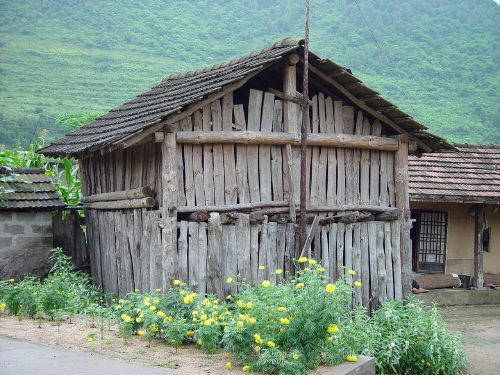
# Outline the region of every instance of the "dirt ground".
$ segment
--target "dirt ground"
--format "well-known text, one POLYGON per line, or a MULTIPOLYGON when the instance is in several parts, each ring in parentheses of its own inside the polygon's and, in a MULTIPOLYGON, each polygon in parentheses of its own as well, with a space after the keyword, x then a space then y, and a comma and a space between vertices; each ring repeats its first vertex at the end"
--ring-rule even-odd
MULTIPOLYGON (((244 374, 240 367, 234 364, 230 372, 224 366, 230 360, 222 353, 211 355, 204 354, 193 346, 183 346, 177 351, 170 346, 154 340, 151 345, 142 337, 135 336, 128 340, 118 337, 116 326, 107 326, 101 331, 97 323, 93 324, 90 318, 85 316, 76 316, 59 324, 45 320, 40 323, 29 318, 19 321, 15 318, 0 314, 0 335, 76 351, 97 352, 110 357, 151 366, 160 366, 166 369, 175 368, 189 374, 210 374, 214 375, 225 374, 244 374), (93 334, 94 338, 92 342, 88 342, 88 337, 93 334)), ((500 374, 500 311, 500 305, 472 305, 470 306, 452 306, 440 308, 449 329, 460 334, 464 342, 469 362, 465 374, 470 375, 495 375, 500 374)), ((318 375, 325 371, 325 368, 319 368, 310 375, 318 375)))
POLYGON ((440 310, 450 330, 459 333, 462 337, 468 357, 468 367, 465 374, 470 375, 500 375, 500 305, 467 305, 465 306, 456 306, 440 307, 440 310))

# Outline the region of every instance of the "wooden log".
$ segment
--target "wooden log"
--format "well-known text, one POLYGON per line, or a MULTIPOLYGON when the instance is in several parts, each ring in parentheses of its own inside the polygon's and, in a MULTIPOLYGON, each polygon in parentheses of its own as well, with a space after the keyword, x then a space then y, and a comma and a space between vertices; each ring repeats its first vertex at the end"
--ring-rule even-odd
POLYGON ((279 201, 275 202, 270 201, 268 202, 261 202, 238 204, 231 205, 211 206, 207 206, 185 207, 179 207, 178 210, 179 213, 193 212, 196 211, 221 212, 234 211, 249 210, 256 209, 264 207, 284 207, 288 206, 288 202, 283 201, 279 201))
POLYGON ((276 222, 280 224, 285 224, 289 222, 290 220, 290 216, 286 214, 278 214, 270 216, 269 217, 269 222, 276 222))
POLYGON ((253 224, 259 224, 263 222, 265 220, 266 216, 261 213, 253 213, 251 214, 250 215, 250 223, 253 224))
POLYGON ((153 207, 155 204, 155 199, 151 197, 135 199, 124 200, 110 201, 103 201, 87 203, 84 204, 84 207, 88 209, 101 209, 110 210, 121 209, 138 208, 142 208, 153 207))
POLYGON ((289 101, 298 105, 303 106, 313 105, 313 104, 310 100, 306 102, 307 101, 304 101, 301 95, 297 93, 294 95, 289 95, 281 92, 272 88, 269 88, 268 91, 273 94, 277 97, 286 101, 289 101))
POLYGON ((240 217, 239 214, 235 213, 224 213, 220 215, 221 223, 224 224, 234 224, 239 218, 240 217))
POLYGON ((475 204, 474 229, 475 227, 474 240, 474 286, 481 289, 484 285, 483 264, 483 241, 484 225, 484 221, 483 204, 475 204))
POLYGON ((209 213, 206 211, 197 211, 187 214, 179 214, 178 217, 179 220, 194 221, 198 222, 207 221, 209 217, 209 213))
POLYGON ((152 193, 151 186, 144 186, 144 187, 122 191, 116 191, 108 193, 97 194, 89 196, 84 197, 81 199, 82 203, 98 202, 105 201, 126 200, 143 198, 150 197, 152 193))
MULTIPOLYGON (((177 161, 175 134, 171 126, 165 134, 162 151, 162 163, 163 167, 162 174, 162 186, 163 190, 162 197, 162 212, 163 226, 161 234, 162 236, 158 245, 162 245, 162 252, 161 265, 163 273, 161 280, 164 284, 169 285, 172 281, 178 277, 178 262, 177 239, 177 214, 174 208, 178 206, 177 193, 178 184, 177 179, 177 168, 176 159, 177 161)), ((160 275, 156 275, 151 269, 151 275, 160 278, 160 275)), ((160 247, 152 251, 160 252, 160 247)), ((157 232, 156 227, 153 232, 157 232)))
POLYGON ((222 226, 220 220, 220 215, 217 213, 212 213, 208 223, 208 236, 207 259, 207 291, 216 295, 220 299, 225 298, 222 280, 221 258, 222 234, 222 226))
MULTIPOLYGON (((296 79, 297 81, 296 70, 296 64, 299 60, 297 59, 298 55, 294 54, 289 56, 289 60, 284 62, 284 67, 283 90, 284 94, 294 97, 297 92, 297 86, 296 79)), ((299 106, 292 102, 288 100, 284 102, 284 132, 295 133, 298 131, 298 118, 299 106)))
POLYGON ((403 213, 403 211, 399 209, 391 209, 393 210, 389 210, 376 214, 375 216, 375 220, 380 221, 388 221, 397 220, 403 213))

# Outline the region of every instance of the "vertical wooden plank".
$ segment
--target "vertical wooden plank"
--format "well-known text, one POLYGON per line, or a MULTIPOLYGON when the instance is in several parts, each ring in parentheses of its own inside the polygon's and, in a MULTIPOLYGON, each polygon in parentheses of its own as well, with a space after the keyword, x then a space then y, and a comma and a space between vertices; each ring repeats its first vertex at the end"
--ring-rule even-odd
POLYGON ((250 226, 250 270, 249 275, 250 273, 249 283, 252 285, 256 285, 259 281, 259 240, 260 224, 255 224, 250 226))
POLYGON ((220 255, 222 243, 222 226, 220 216, 218 213, 211 213, 208 222, 208 236, 207 259, 207 291, 216 295, 220 299, 225 298, 222 280, 222 275, 220 263, 221 263, 221 259, 220 255))
MULTIPOLYGON (((296 82, 297 78, 296 73, 296 65, 295 65, 298 61, 298 55, 295 54, 290 56, 289 60, 285 62, 283 68, 284 68, 283 93, 290 95, 295 95, 297 91, 297 86, 296 82)), ((299 130, 298 122, 299 116, 299 106, 291 101, 284 101, 284 131, 290 133, 297 133, 299 130)))
MULTIPOLYGON (((346 203, 346 180, 345 157, 345 152, 344 148, 337 148, 336 152, 337 152, 337 204, 342 205, 346 203)), ((334 111, 335 129, 335 133, 339 134, 343 134, 345 132, 344 127, 343 109, 343 105, 342 101, 334 101, 334 111)))
POLYGON ((394 159, 395 153, 393 152, 388 152, 387 159, 387 176, 388 180, 387 185, 388 183, 389 205, 391 207, 396 207, 395 192, 394 171, 394 159))
POLYGON ((329 269, 330 271, 329 262, 329 253, 328 232, 329 226, 326 225, 321 227, 321 232, 320 230, 321 238, 321 255, 320 259, 322 265, 325 270, 325 275, 329 275, 329 269))
MULTIPOLYGON (((310 205, 315 206, 320 204, 318 198, 319 193, 320 179, 324 177, 319 175, 319 161, 320 149, 318 145, 313 147, 308 147, 308 172, 310 169, 310 179, 307 180, 307 188, 310 192, 308 195, 310 199, 310 205)), ((319 133, 319 123, 318 96, 314 96, 312 99, 312 114, 311 133, 319 133)))
MULTIPOLYGON (((345 204, 353 204, 355 195, 354 184, 354 173, 353 162, 354 154, 352 148, 345 148, 345 164, 346 186, 346 197, 345 204)), ((343 109, 344 133, 348 134, 354 134, 354 107, 350 106, 344 106, 343 109)))
POLYGON ((95 209, 86 211, 87 225, 88 240, 90 253, 91 267, 91 275, 94 279, 97 285, 103 286, 103 280, 102 273, 103 269, 101 259, 101 253, 102 245, 100 241, 99 230, 100 227, 99 222, 99 217, 95 209))
POLYGON ((132 224, 131 228, 128 230, 131 235, 129 239, 129 246, 131 250, 132 257, 133 277, 133 289, 139 288, 142 280, 141 258, 140 251, 140 242, 142 238, 142 222, 141 213, 140 209, 134 209, 131 214, 130 220, 132 224))
MULTIPOLYGON (((164 134, 162 153, 162 184, 163 188, 162 195, 162 208, 161 212, 163 225, 160 239, 156 238, 159 247, 152 251, 154 261, 152 265, 154 268, 150 270, 152 276, 160 280, 162 285, 170 285, 173 279, 178 279, 177 227, 177 213, 175 209, 179 205, 177 187, 178 189, 178 172, 176 168, 177 155, 176 134, 173 128, 169 127, 164 134), (156 267, 160 267, 161 272, 157 272, 156 267)), ((153 222, 151 225, 153 229, 153 234, 159 233, 153 222)))
POLYGON ((368 223, 361 223, 361 236, 360 241, 361 263, 361 281, 362 285, 361 289, 362 301, 363 306, 368 306, 369 301, 370 297, 370 270, 369 263, 370 265, 369 246, 369 239, 368 223))
MULTIPOLYGON (((379 193, 380 195, 380 186, 379 182, 380 178, 380 151, 376 150, 370 150, 370 192, 369 203, 372 205, 380 205, 379 193)), ((377 136, 381 136, 381 127, 380 123, 377 119, 372 126, 372 135, 377 136)))
MULTIPOLYGON (((274 201, 284 201, 283 188, 283 177, 284 161, 282 155, 282 150, 283 146, 279 145, 272 145, 271 148, 271 175, 273 198, 274 201)), ((282 124, 283 102, 280 100, 274 100, 274 111, 272 129, 273 132, 282 132, 282 124)))
POLYGON ((189 271, 188 246, 188 222, 184 220, 179 223, 178 249, 179 257, 179 280, 186 283, 190 286, 189 271))
POLYGON ((120 224, 121 228, 121 233, 116 233, 119 240, 119 244, 120 254, 122 258, 122 267, 121 272, 119 275, 119 279, 123 279, 123 289, 124 295, 133 291, 134 290, 133 279, 133 270, 131 261, 132 257, 131 247, 130 249, 129 245, 129 239, 133 233, 132 227, 127 220, 129 215, 117 211, 117 219, 120 224))
MULTIPOLYGON (((352 269, 356 271, 357 275, 353 278, 354 281, 359 280, 362 272, 361 247, 361 224, 354 224, 353 231, 353 248, 352 265, 352 269)), ((358 306, 362 305, 362 292, 360 288, 356 288, 353 298, 353 302, 354 306, 358 306)))
POLYGON ((394 287, 394 298, 399 300, 403 300, 403 292, 401 264, 400 239, 400 220, 395 220, 390 222, 391 230, 392 254, 393 273, 394 287))
POLYGON ((200 260, 199 247, 199 229, 198 222, 188 222, 188 261, 189 285, 196 291, 199 287, 199 267, 198 267, 200 260))
POLYGON ((285 273, 285 251, 287 231, 287 224, 277 224, 276 243, 276 259, 277 257, 276 269, 281 269, 285 273))
MULTIPOLYGON (((271 158, 271 146, 267 145, 259 145, 259 166, 260 188, 261 201, 272 201, 271 158)), ((274 113, 274 94, 265 92, 264 95, 264 99, 262 109, 261 125, 260 132, 265 133, 272 132, 274 113)))
MULTIPOLYGON (((327 150, 328 159, 327 166, 327 176, 326 187, 327 189, 326 194, 327 204, 336 205, 337 203, 337 164, 336 151, 335 147, 328 147, 327 150)), ((325 101, 326 119, 327 129, 327 133, 331 134, 335 133, 334 105, 332 97, 328 97, 325 101)))
MULTIPOLYGON (((213 144, 203 144, 203 172, 204 176, 205 196, 205 205, 214 205, 215 203, 214 182, 213 167, 214 169, 212 152, 213 152, 213 144)), ((205 105, 202 110, 202 123, 203 131, 208 132, 212 131, 211 120, 211 114, 210 105, 205 105)))
MULTIPOLYGON (((195 190, 194 181, 193 158, 193 144, 183 144, 178 146, 178 151, 181 152, 180 157, 183 151, 184 169, 179 169, 179 180, 183 181, 182 180, 182 176, 184 177, 184 192, 186 199, 186 206, 195 206, 195 190)), ((182 131, 192 131, 190 116, 188 118, 181 120, 181 127, 182 131)), ((181 182, 180 186, 183 185, 181 182)))
MULTIPOLYGON (((361 149, 355 148, 353 151, 353 177, 352 175, 353 183, 353 204, 357 205, 360 204, 360 173, 361 153, 361 149)), ((363 121, 364 117, 363 115, 363 111, 359 110, 358 109, 357 114, 355 129, 355 135, 362 135, 363 125, 363 121)))
POLYGON ((237 254, 237 273, 244 282, 248 282, 252 279, 251 274, 252 269, 251 258, 251 245, 250 222, 250 218, 248 214, 239 214, 239 218, 235 224, 236 227, 237 243, 235 251, 237 254))
POLYGON ((125 159, 124 155, 126 151, 127 150, 121 150, 119 149, 113 152, 114 156, 115 166, 116 166, 115 171, 115 191, 121 191, 125 190, 124 183, 124 177, 125 159))
POLYGON ((337 226, 337 258, 336 266, 337 268, 337 276, 340 278, 344 273, 344 269, 341 267, 344 266, 344 257, 345 235, 345 224, 341 223, 338 223, 337 226))
POLYGON ((293 223, 286 223, 285 249, 284 271, 286 274, 287 270, 289 276, 295 273, 294 259, 297 257, 295 249, 296 247, 296 236, 295 227, 293 223))
MULTIPOLYGON (((206 204, 205 199, 205 188, 204 184, 203 163, 203 145, 192 145, 193 165, 193 172, 195 192, 195 198, 197 206, 203 206, 206 204)), ((194 114, 194 131, 201 131, 203 128, 203 123, 202 116, 200 111, 196 111, 194 114)))
POLYGON ((347 224, 345 227, 345 239, 344 250, 345 254, 344 259, 344 266, 345 264, 347 270, 353 270, 353 224, 347 224))
POLYGON ((394 299, 394 288, 393 265, 393 259, 392 255, 393 251, 392 247, 391 226, 390 222, 383 223, 384 231, 384 238, 385 258, 386 262, 385 266, 386 270, 386 291, 388 300, 394 299))
POLYGON ((387 302, 387 294, 386 289, 387 279, 386 264, 384 246, 384 227, 383 229, 384 222, 380 223, 377 223, 377 253, 378 283, 378 287, 379 303, 387 302))
MULTIPOLYGON (((235 157, 235 144, 223 144, 224 162, 224 169, 225 177, 224 175, 225 187, 225 198, 226 204, 236 204, 237 200, 236 164, 235 157)), ((222 97, 222 130, 227 131, 232 131, 233 119, 233 93, 231 92, 222 97)))
MULTIPOLYGON (((364 205, 368 205, 370 202, 370 150, 366 149, 361 150, 360 171, 360 204, 364 205)), ((362 131, 361 135, 371 135, 371 126, 368 120, 364 117, 363 122, 362 131)))
MULTIPOLYGON (((250 198, 247 169, 248 171, 247 160, 247 145, 243 144, 236 144, 236 166, 235 164, 236 181, 238 189, 238 203, 250 203, 250 198)), ((246 124, 244 110, 243 105, 234 105, 234 110, 235 126, 239 129, 246 130, 246 124)))
MULTIPOLYGON (((199 253, 198 268, 199 272, 198 293, 203 294, 207 293, 207 253, 208 249, 207 234, 207 223, 205 222, 198 223, 199 227, 198 234, 198 247, 199 253)), ((196 267, 196 263, 192 266, 196 267)))
POLYGON ((381 151, 380 154, 380 205, 387 207, 389 206, 388 175, 388 156, 389 152, 385 151, 381 151))
MULTIPOLYGON (((224 165, 223 144, 213 144, 213 160, 215 205, 225 205, 225 174, 224 165)), ((221 104, 219 100, 217 100, 211 103, 212 121, 212 125, 213 131, 222 131, 222 113, 221 104)))
POLYGON ((329 230, 329 234, 328 238, 329 242, 329 250, 328 248, 329 256, 329 272, 328 274, 332 280, 336 281, 339 277, 337 262, 337 238, 338 228, 336 223, 331 223, 329 230))
POLYGON ((368 248, 369 252, 370 286, 370 299, 371 297, 370 306, 372 311, 378 307, 380 301, 380 297, 379 293, 380 291, 378 281, 379 280, 378 275, 377 248, 377 226, 375 222, 368 222, 368 248))
POLYGON ((259 268, 262 266, 267 267, 267 258, 269 250, 268 241, 268 216, 265 216, 265 220, 261 224, 260 244, 259 249, 259 259, 258 264, 259 262, 258 278, 259 282, 261 280, 268 279, 269 270, 270 269, 266 268, 262 270, 259 268))
MULTIPOLYGON (((156 274, 158 275, 155 284, 150 286, 152 291, 158 288, 166 291, 174 279, 178 279, 178 264, 177 241, 177 230, 175 230, 175 236, 172 241, 174 244, 174 248, 169 250, 169 253, 164 253, 157 255, 157 261, 159 265, 159 269, 156 274)), ((158 224, 161 216, 159 211, 152 211, 152 225, 154 229, 150 235, 152 235, 152 252, 159 252, 158 249, 162 249, 163 242, 162 239, 162 231, 159 229, 158 224)), ((175 220, 175 226, 177 229, 177 220, 175 220)))
MULTIPOLYGON (((141 212, 142 230, 142 234, 140 233, 137 235, 141 234, 140 251, 140 255, 141 261, 140 263, 142 275, 141 276, 141 281, 140 285, 138 289, 142 292, 150 292, 150 263, 151 241, 151 232, 153 229, 151 226, 151 221, 149 217, 149 212, 145 208, 140 210, 141 212)), ((155 229, 159 230, 158 223, 156 223, 156 227, 155 229)))
MULTIPOLYGON (((184 206, 187 204, 186 191, 184 172, 185 166, 183 154, 184 150, 184 144, 177 144, 176 147, 177 166, 176 167, 177 174, 176 179, 178 185, 177 188, 177 204, 180 206, 184 206)), ((178 121, 175 126, 176 129, 181 129, 185 121, 178 121)), ((192 177, 192 167, 190 171, 191 173, 191 179, 192 177)), ((192 160, 188 163, 191 165, 192 160)), ((192 185, 190 188, 192 189, 192 185)))
POLYGON ((224 286, 224 294, 228 295, 236 292, 236 284, 234 283, 228 284, 226 281, 228 277, 232 277, 236 281, 237 269, 237 252, 233 250, 236 248, 237 244, 236 233, 236 229, 234 224, 227 225, 222 225, 222 234, 221 259, 224 264, 224 267, 222 271, 222 279, 221 281, 224 286))
POLYGON ((274 284, 277 280, 276 276, 274 272, 276 271, 277 267, 277 249, 276 245, 277 235, 277 222, 269 222, 268 225, 268 234, 267 232, 268 237, 267 244, 268 248, 267 255, 267 263, 266 267, 269 272, 269 280, 274 284))
POLYGON ((119 249, 117 246, 115 232, 116 234, 116 219, 114 210, 107 213, 107 227, 110 229, 107 231, 108 243, 108 253, 110 264, 110 272, 111 278, 112 292, 120 298, 125 296, 121 294, 120 286, 118 278, 119 271, 121 266, 121 259, 119 253, 119 249))
MULTIPOLYGON (((318 185, 318 203, 321 205, 327 205, 327 175, 328 160, 329 148, 321 146, 320 149, 320 154, 318 164, 318 174, 320 182, 318 185)), ((318 100, 319 124, 319 133, 327 134, 331 125, 327 122, 326 107, 326 101, 324 95, 320 92, 318 100)), ((326 217, 326 214, 321 215, 326 217)))
MULTIPOLYGON (((257 202, 261 201, 259 185, 260 178, 259 175, 259 154, 258 150, 259 146, 255 145, 247 145, 247 161, 248 165, 247 167, 250 196, 250 202, 257 202)), ((248 130, 253 131, 260 131, 260 124, 263 92, 258 90, 251 89, 250 92, 248 110, 248 130)))

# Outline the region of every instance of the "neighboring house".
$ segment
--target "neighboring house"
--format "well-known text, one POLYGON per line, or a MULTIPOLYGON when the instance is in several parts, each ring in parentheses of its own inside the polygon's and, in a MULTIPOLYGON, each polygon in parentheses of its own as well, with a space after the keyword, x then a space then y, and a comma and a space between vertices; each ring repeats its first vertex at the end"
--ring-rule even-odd
POLYGON ((409 235, 408 152, 433 152, 453 149, 446 141, 427 132, 426 128, 366 86, 347 69, 309 52, 309 104, 302 100, 303 41, 288 38, 247 56, 200 70, 168 76, 157 86, 39 151, 44 155, 76 157, 80 162, 93 278, 107 291, 122 296, 135 289, 147 291, 168 287, 173 279, 182 279, 201 293, 212 292, 223 298, 235 290, 235 283, 227 284, 225 278, 239 276, 253 285, 264 279, 276 281, 275 269, 294 275, 294 259, 302 255, 312 256, 323 264, 327 275, 336 280, 344 271, 343 266, 354 269, 363 285, 354 302, 374 305, 391 298, 402 298, 411 292, 411 253, 409 235), (298 249, 297 211, 300 195, 300 139, 301 109, 304 104, 309 108, 306 197, 308 216, 321 218, 310 247, 298 249))
POLYGON ((500 274, 500 145, 480 145, 454 144, 458 152, 426 154, 419 158, 412 156, 409 160, 410 190, 410 206, 414 223, 412 231, 413 249, 413 268, 415 272, 456 274, 474 276, 480 283, 483 277, 482 273, 500 274))
POLYGON ((3 193, 0 193, 0 280, 22 277, 27 273, 35 276, 42 277, 49 271, 51 266, 47 261, 50 254, 49 250, 53 248, 52 211, 66 207, 43 168, 16 168, 10 169, 0 166, 0 177, 11 177, 5 182, 0 182, 3 193))

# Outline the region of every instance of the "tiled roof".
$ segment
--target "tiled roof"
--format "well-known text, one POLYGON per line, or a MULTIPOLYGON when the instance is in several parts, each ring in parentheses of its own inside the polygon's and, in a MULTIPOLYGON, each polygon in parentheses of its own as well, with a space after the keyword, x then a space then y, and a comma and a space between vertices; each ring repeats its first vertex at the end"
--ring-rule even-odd
POLYGON ((60 207, 66 206, 60 197, 50 179, 45 173, 44 168, 14 168, 10 170, 4 167, 0 167, 0 177, 4 177, 10 175, 14 177, 16 181, 8 182, 1 182, 4 191, 11 191, 0 195, 0 210, 29 210, 33 209, 40 210, 49 210, 60 207))
MULTIPOLYGON (((189 105, 194 104, 234 84, 241 82, 251 74, 259 73, 285 55, 295 52, 303 56, 303 40, 287 38, 268 47, 232 61, 181 74, 171 74, 150 90, 136 97, 92 122, 39 150, 43 154, 49 156, 74 156, 108 148, 124 147, 130 139, 138 135, 147 134, 160 128, 159 123, 187 109, 189 105)), ((327 59, 323 59, 309 52, 309 66, 317 71, 310 71, 310 77, 326 89, 343 100, 349 101, 354 98, 391 121, 398 130, 392 133, 408 132, 429 151, 434 151, 452 148, 445 140, 427 132, 425 126, 415 121, 391 103, 380 97, 378 93, 364 85, 359 79, 353 76, 350 70, 338 65, 327 59), (332 80, 339 85, 332 86, 332 80)), ((279 74, 277 69, 271 74, 279 74)))
POLYGON ((420 158, 410 155, 409 164, 409 177, 410 201, 456 202, 465 203, 481 203, 500 204, 500 145, 480 145, 454 144, 458 152, 425 154, 420 158))

